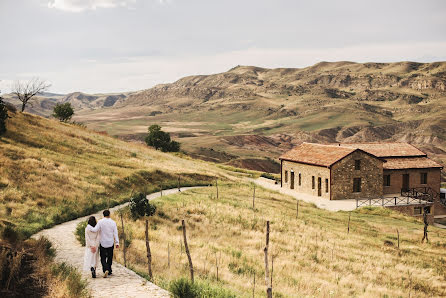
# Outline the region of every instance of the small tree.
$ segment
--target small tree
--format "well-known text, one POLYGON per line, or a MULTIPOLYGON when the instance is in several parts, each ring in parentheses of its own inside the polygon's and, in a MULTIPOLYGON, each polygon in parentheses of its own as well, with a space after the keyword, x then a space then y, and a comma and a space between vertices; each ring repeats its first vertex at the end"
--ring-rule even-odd
POLYGON ((12 93, 15 94, 18 99, 22 102, 22 106, 21 111, 24 111, 27 104, 34 96, 47 90, 51 85, 42 80, 38 78, 35 78, 28 81, 16 81, 12 87, 12 93))
POLYGON ((9 118, 7 109, 3 101, 3 99, 4 98, 0 97, 0 135, 4 134, 6 131, 6 119, 8 119, 9 118))
POLYGON ((180 143, 175 141, 171 141, 170 134, 163 131, 162 131, 160 126, 155 124, 156 125, 151 125, 148 130, 149 133, 145 139, 146 142, 148 146, 152 146, 153 147, 157 150, 159 149, 164 152, 178 152, 180 149, 180 143))
POLYGON ((61 121, 66 122, 69 120, 70 120, 74 113, 74 111, 70 103, 68 102, 67 102, 63 104, 57 103, 53 110, 53 116, 61 121))
POLYGON ((139 193, 132 197, 130 201, 130 211, 132 216, 134 220, 141 218, 145 218, 145 236, 147 253, 149 278, 152 280, 153 274, 152 276, 151 255, 150 246, 149 242, 148 225, 148 217, 154 215, 156 211, 156 207, 150 203, 147 199, 145 194, 139 193))

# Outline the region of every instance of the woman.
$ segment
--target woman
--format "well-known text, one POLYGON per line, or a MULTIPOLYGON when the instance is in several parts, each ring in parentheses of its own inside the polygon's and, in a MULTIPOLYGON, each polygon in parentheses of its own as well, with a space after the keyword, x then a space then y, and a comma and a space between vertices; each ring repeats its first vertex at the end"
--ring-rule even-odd
POLYGON ((83 267, 84 271, 91 271, 92 278, 96 278, 96 267, 98 263, 99 257, 98 248, 100 239, 99 232, 91 232, 88 227, 88 226, 95 227, 97 223, 95 217, 91 216, 88 221, 88 225, 85 230, 85 240, 86 244, 84 260, 84 265, 83 267))

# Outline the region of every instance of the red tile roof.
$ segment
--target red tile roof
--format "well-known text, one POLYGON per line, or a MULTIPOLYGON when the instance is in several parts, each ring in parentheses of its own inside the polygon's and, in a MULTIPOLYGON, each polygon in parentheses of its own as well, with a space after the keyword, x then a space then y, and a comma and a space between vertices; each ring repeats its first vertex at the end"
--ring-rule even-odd
POLYGON ((385 161, 386 161, 383 165, 384 170, 389 169, 387 170, 394 169, 412 169, 435 168, 441 168, 443 167, 434 161, 426 157, 404 157, 402 158, 386 158, 385 161))
POLYGON ((405 143, 344 143, 340 145, 343 147, 357 148, 367 152, 378 157, 402 157, 407 156, 405 157, 412 156, 410 157, 419 156, 427 156, 426 154, 412 145, 405 143))
POLYGON ((352 148, 333 145, 327 145, 308 143, 303 143, 282 155, 280 159, 310 164, 323 166, 328 167, 358 149, 352 148))
POLYGON ((302 144, 283 154, 279 159, 327 167, 329 167, 356 150, 361 150, 384 161, 383 166, 384 169, 411 169, 434 168, 442 168, 442 166, 428 158, 426 154, 408 143, 368 143, 328 145, 309 143, 302 143, 302 144))

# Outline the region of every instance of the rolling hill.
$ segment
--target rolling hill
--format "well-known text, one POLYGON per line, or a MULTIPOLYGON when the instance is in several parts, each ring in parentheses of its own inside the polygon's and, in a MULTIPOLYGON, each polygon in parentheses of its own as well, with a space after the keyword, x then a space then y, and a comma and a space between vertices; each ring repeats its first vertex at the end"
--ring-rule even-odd
POLYGON ((89 127, 128 139, 141 140, 150 124, 157 123, 161 125, 183 144, 183 150, 195 157, 265 171, 278 171, 278 166, 274 160, 283 152, 304 141, 325 143, 330 142, 361 142, 394 141, 409 142, 420 148, 442 164, 446 164, 446 62, 424 63, 407 62, 387 63, 322 62, 303 69, 289 68, 268 69, 250 66, 238 66, 224 73, 185 77, 173 83, 160 85, 132 94, 109 109, 99 109, 91 111, 79 111, 76 120, 86 123, 89 127))
MULTIPOLYGON (((312 204, 300 202, 297 215, 296 199, 261 187, 256 188, 254 208, 252 184, 246 179, 251 172, 192 159, 181 154, 165 154, 140 144, 130 143, 72 124, 68 124, 26 113, 13 113, 7 123, 8 132, 0 138, 0 230, 3 234, 11 227, 27 236, 41 229, 127 201, 133 191, 153 192, 161 188, 171 188, 177 186, 177 176, 181 175, 182 185, 209 185, 219 176, 219 198, 213 186, 166 196, 152 202, 157 206, 157 213, 150 219, 150 240, 153 258, 154 282, 162 287, 171 289, 174 284, 183 283, 188 273, 187 260, 182 243, 181 219, 186 219, 189 246, 194 263, 196 284, 211 297, 251 297, 253 275, 258 279, 254 291, 256 296, 264 295, 264 248, 266 220, 271 222, 270 255, 274 260, 274 296, 294 297, 296 293, 306 296, 383 296, 443 297, 446 293, 445 248, 445 231, 435 227, 429 227, 430 243, 420 243, 424 224, 415 218, 377 207, 366 207, 350 212, 332 212, 317 208, 312 204), (399 243, 394 229, 398 229, 401 238, 399 243), (348 233, 346 225, 351 215, 348 233), (219 268, 217 279, 216 258, 219 268)), ((144 219, 133 220, 127 207, 123 214, 126 226, 128 261, 132 269, 145 277, 147 272, 144 219)), ((68 283, 69 289, 59 281, 54 285, 62 297, 82 297, 78 292, 73 294, 73 284, 80 292, 85 285, 73 269, 46 261, 37 263, 36 268, 45 272, 25 271, 21 274, 36 279, 52 290, 51 280, 44 284, 39 276, 64 270, 73 276, 59 278, 68 283)), ((38 247, 31 251, 31 256, 37 255, 44 248, 38 247)), ((33 290, 29 282, 22 285, 28 292, 33 290)), ((122 251, 116 251, 117 261, 122 261, 122 251)))
POLYGON ((75 121, 80 122, 97 131, 102 131, 127 140, 142 141, 149 125, 157 123, 182 143, 182 150, 194 157, 235 166, 276 173, 279 169, 277 158, 283 152, 304 141, 324 143, 394 141, 409 142, 420 148, 441 164, 446 164, 446 62, 424 63, 406 62, 386 63, 322 62, 310 67, 269 69, 251 66, 238 66, 226 72, 217 74, 189 76, 172 83, 159 85, 149 89, 132 93, 91 95, 78 92, 66 95, 50 95, 39 97, 28 111, 41 115, 48 116, 56 102, 71 102, 76 111, 75 121))
MULTIPOLYGON (((54 106, 58 103, 64 103, 69 102, 75 111, 82 110, 90 110, 111 107, 117 103, 126 99, 131 93, 129 92, 125 93, 101 94, 89 94, 81 92, 75 92, 67 94, 55 94, 46 92, 38 95, 30 101, 26 109, 27 112, 46 117, 50 117, 53 111, 54 106)), ((3 96, 6 101, 13 104, 19 109, 21 106, 21 102, 12 94, 5 94, 3 96)))

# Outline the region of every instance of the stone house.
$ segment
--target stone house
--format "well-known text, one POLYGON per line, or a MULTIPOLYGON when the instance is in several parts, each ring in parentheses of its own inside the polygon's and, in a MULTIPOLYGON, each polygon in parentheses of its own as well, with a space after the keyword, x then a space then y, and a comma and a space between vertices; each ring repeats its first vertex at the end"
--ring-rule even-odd
MULTIPOLYGON (((392 196, 400 197, 404 192, 416 189, 427 189, 435 194, 440 192, 441 170, 442 166, 427 157, 426 153, 407 143, 369 143, 347 144, 325 144, 303 143, 302 144, 285 153, 279 158, 281 163, 281 187, 294 189, 299 192, 334 200, 351 199, 373 199, 392 196)), ((442 204, 439 210, 442 214, 446 214, 446 209, 442 204)), ((414 212, 418 212, 418 209, 414 208, 414 212)))

